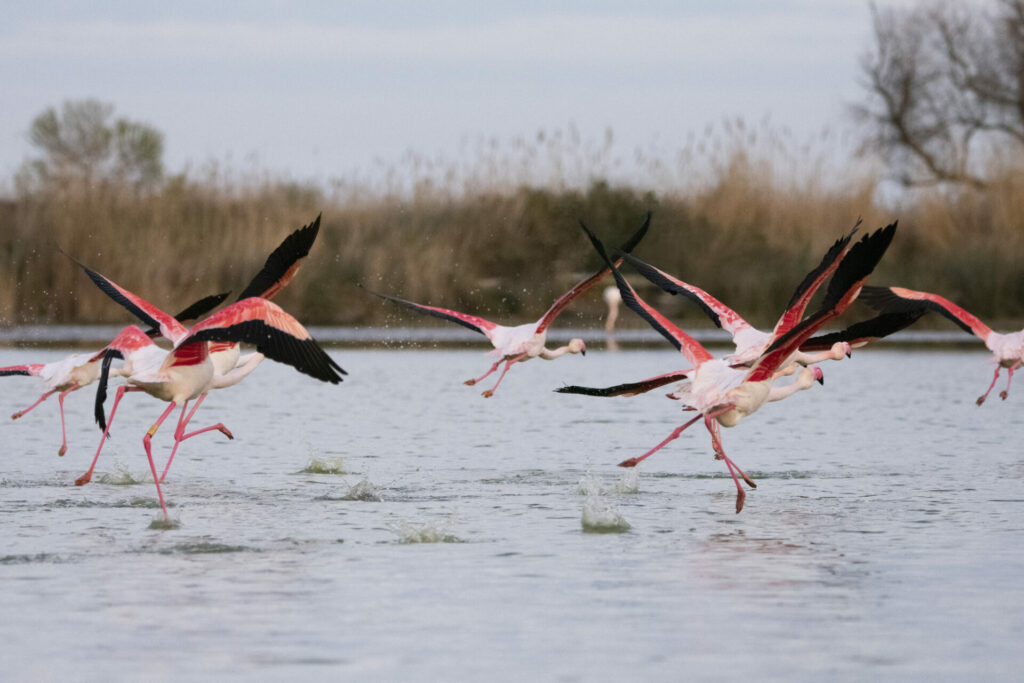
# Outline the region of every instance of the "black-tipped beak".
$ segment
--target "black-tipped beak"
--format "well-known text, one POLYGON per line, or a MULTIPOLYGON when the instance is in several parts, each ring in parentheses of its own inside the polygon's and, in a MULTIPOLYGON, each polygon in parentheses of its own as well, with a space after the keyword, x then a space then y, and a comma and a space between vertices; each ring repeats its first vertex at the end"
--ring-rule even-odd
POLYGON ((852 356, 852 350, 847 352, 845 354, 847 358, 851 358, 852 356))
POLYGON ((585 349, 581 349, 580 353, 584 356, 586 355, 586 351, 585 349))
POLYGON ((819 377, 815 380, 821 385, 825 384, 824 383, 824 376, 820 376, 822 377, 819 377))

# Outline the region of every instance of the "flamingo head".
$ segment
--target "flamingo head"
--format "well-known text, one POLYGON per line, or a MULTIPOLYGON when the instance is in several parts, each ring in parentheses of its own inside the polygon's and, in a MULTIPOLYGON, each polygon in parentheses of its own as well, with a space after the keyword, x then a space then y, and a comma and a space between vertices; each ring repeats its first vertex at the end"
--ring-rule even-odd
POLYGON ((824 384, 824 377, 823 372, 820 367, 816 365, 811 368, 813 376, 814 381, 815 381, 822 385, 824 384))
POLYGON ((568 350, 570 353, 577 354, 586 355, 586 347, 583 339, 575 338, 571 339, 568 345, 568 350))

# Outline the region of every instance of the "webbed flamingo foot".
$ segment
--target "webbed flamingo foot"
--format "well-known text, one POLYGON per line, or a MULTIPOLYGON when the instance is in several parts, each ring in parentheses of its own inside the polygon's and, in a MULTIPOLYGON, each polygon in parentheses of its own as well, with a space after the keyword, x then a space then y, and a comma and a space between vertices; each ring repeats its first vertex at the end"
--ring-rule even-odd
POLYGON ((64 456, 67 451, 67 445, 65 444, 60 447, 60 448, 57 455, 61 457, 64 456))
POLYGON ((469 379, 465 381, 464 380, 464 384, 468 386, 472 386, 476 384, 478 380, 474 379, 469 379))
POLYGON ((82 486, 91 482, 92 472, 91 468, 90 470, 75 480, 75 486, 82 486))
POLYGON ((1001 399, 1005 401, 1008 396, 1008 391, 1004 390, 999 393, 1001 399))

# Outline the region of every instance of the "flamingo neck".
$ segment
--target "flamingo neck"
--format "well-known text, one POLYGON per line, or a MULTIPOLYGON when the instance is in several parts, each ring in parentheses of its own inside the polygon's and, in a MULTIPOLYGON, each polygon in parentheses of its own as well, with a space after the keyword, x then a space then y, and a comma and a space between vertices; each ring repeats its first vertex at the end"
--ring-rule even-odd
POLYGON ((212 388, 217 389, 225 388, 238 383, 256 369, 265 357, 262 353, 257 352, 248 355, 240 359, 238 364, 231 370, 223 374, 216 374, 213 380, 212 388))

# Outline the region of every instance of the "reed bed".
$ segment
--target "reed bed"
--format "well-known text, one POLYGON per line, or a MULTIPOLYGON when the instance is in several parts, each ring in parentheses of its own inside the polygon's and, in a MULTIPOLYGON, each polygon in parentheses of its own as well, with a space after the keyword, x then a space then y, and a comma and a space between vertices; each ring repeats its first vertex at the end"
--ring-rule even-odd
MULTIPOLYGON (((482 140, 472 152, 478 159, 456 163, 408 156, 381 186, 349 179, 322 186, 281 180, 257 173, 240 176, 214 166, 173 178, 147 193, 104 181, 85 186, 69 182, 18 190, 0 204, 0 324, 123 322, 126 315, 92 286, 67 255, 78 259, 172 312, 203 295, 226 290, 240 291, 270 250, 292 230, 323 214, 321 237, 296 280, 277 301, 307 323, 331 325, 436 324, 386 305, 357 286, 512 321, 534 320, 568 285, 601 265, 576 224, 581 218, 612 246, 625 239, 652 210, 653 226, 636 255, 714 293, 757 324, 770 325, 801 277, 834 239, 861 217, 869 230, 899 218, 901 231, 872 281, 940 292, 996 324, 1019 327, 1024 315, 1024 179, 1006 171, 985 191, 921 190, 889 205, 876 200, 882 174, 869 170, 824 172, 822 160, 797 152, 781 137, 740 125, 718 134, 717 142, 698 141, 679 151, 674 168, 639 151, 626 162, 614 154, 610 136, 603 144, 584 143, 571 133, 515 141, 506 147, 482 140)), ((596 326, 603 310, 599 287, 573 307, 566 324, 596 326)), ((698 312, 679 299, 650 293, 667 311, 694 326, 708 325, 698 312)), ((640 324, 626 315, 624 325, 640 324)))

